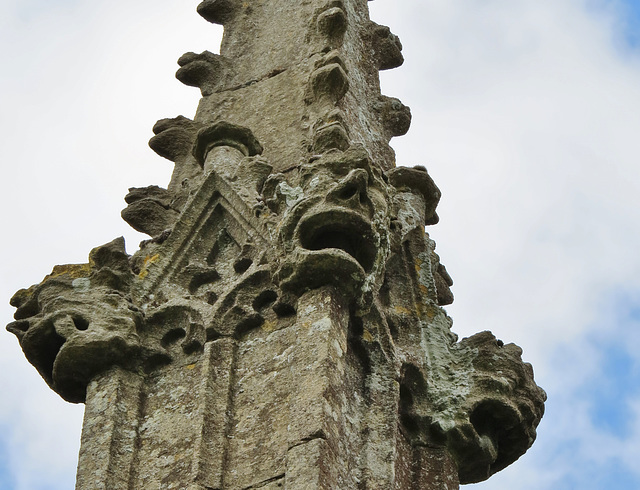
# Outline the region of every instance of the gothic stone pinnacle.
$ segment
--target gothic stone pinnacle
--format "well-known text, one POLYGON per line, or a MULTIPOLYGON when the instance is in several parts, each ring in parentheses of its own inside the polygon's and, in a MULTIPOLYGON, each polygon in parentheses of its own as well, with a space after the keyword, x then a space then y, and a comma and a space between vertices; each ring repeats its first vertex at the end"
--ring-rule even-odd
POLYGON ((178 80, 200 89, 203 96, 194 120, 180 116, 157 121, 150 147, 176 164, 168 187, 130 188, 122 218, 151 237, 129 258, 121 238, 91 251, 88 264, 58 266, 39 284, 14 294, 15 321, 6 327, 17 336, 26 356, 53 390, 70 402, 86 402, 77 489, 447 489, 486 479, 520 457, 533 444, 547 395, 534 383, 532 367, 521 360, 521 349, 484 332, 458 342, 442 305, 452 303, 451 281, 424 226, 436 224, 440 192, 424 167, 396 168, 389 140, 408 131, 412 114, 399 100, 380 95, 378 71, 402 65, 401 42, 388 29, 369 20, 366 0, 254 1, 204 0, 197 10, 207 21, 225 25, 220 53, 187 53, 179 59, 178 80))

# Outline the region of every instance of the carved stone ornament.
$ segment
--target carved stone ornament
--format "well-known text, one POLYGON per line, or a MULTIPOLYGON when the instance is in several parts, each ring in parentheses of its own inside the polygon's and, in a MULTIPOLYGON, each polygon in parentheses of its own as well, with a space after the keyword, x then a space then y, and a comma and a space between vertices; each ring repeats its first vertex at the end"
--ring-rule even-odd
POLYGON ((178 80, 201 90, 203 96, 194 120, 181 116, 157 121, 150 147, 176 165, 168 187, 130 188, 122 216, 132 227, 150 236, 133 256, 127 256, 122 237, 91 251, 88 264, 57 266, 40 284, 14 294, 15 321, 6 328, 16 335, 26 356, 53 390, 68 401, 87 403, 76 488, 143 489, 455 489, 461 483, 480 482, 518 459, 534 442, 547 395, 534 383, 532 367, 522 361, 520 348, 482 332, 459 342, 443 306, 453 302, 452 282, 424 226, 437 224, 440 192, 424 166, 397 167, 388 140, 409 130, 411 111, 397 99, 380 95, 378 71, 402 65, 401 42, 386 27, 370 22, 366 0, 262 1, 204 0, 197 10, 207 21, 225 25, 221 53, 187 53, 179 59, 178 80))

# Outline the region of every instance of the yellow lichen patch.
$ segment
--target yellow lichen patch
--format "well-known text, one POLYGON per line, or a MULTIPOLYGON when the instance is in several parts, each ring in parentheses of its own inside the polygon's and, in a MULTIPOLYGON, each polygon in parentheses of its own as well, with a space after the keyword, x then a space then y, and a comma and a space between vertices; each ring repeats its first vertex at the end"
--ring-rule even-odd
POLYGON ((273 332, 276 329, 277 325, 277 321, 267 320, 262 324, 261 329, 266 332, 269 333, 273 332))
POLYGON ((37 285, 33 285, 27 289, 21 289, 16 292, 9 301, 12 306, 18 307, 24 303, 33 296, 36 289, 37 285))
POLYGON ((420 273, 423 265, 423 260, 416 258, 414 263, 415 269, 417 273, 420 273))
POLYGON ((142 269, 138 276, 140 279, 144 279, 148 274, 148 266, 158 261, 160 257, 159 253, 154 255, 145 257, 143 264, 142 269))
POLYGON ((429 293, 429 290, 427 286, 423 284, 419 284, 419 287, 422 293, 426 295, 430 294, 429 293))
POLYGON ((308 321, 305 321, 300 324, 301 329, 307 330, 311 329, 312 325, 312 323, 308 321))
POLYGON ((412 313, 412 311, 405 307, 401 306, 395 306, 394 309, 395 313, 405 315, 411 315, 412 313))
POLYGON ((160 256, 159 254, 154 254, 156 255, 145 257, 143 265, 143 267, 147 267, 150 264, 154 263, 158 260, 160 256))
POLYGON ((71 279, 89 277, 91 270, 90 263, 85 264, 72 264, 58 265, 54 266, 52 272, 43 279, 43 282, 53 278, 58 277, 64 275, 68 275, 71 279))
POLYGON ((187 365, 185 367, 190 370, 196 369, 195 368, 197 364, 195 363, 187 365))
POLYGON ((363 340, 370 343, 374 341, 374 338, 372 334, 366 329, 364 329, 362 336, 363 340))
POLYGON ((429 306, 426 310, 426 316, 430 319, 431 319, 435 318, 438 312, 438 309, 432 306, 429 306))
POLYGON ((416 302, 414 306, 415 306, 415 311, 418 317, 423 317, 424 309, 424 305, 420 302, 416 302))

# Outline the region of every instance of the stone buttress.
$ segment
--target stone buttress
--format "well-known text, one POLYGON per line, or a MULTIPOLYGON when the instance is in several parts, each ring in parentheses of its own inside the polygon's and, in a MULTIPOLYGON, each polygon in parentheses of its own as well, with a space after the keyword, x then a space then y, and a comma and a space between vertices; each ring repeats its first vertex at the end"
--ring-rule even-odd
POLYGON ((380 94, 378 71, 402 65, 401 43, 388 29, 369 20, 366 0, 204 0, 196 9, 205 20, 225 26, 220 53, 188 53, 179 58, 178 80, 201 90, 202 97, 194 120, 182 116, 157 122, 150 147, 176 165, 168 187, 130 188, 122 216, 133 228, 151 236, 132 257, 126 254, 122 238, 92 250, 87 264, 58 266, 39 284, 14 294, 15 321, 6 328, 17 336, 26 356, 52 388, 68 401, 86 403, 76 489, 404 489, 455 489, 462 483, 482 481, 519 458, 533 443, 546 396, 534 383, 532 367, 522 362, 520 349, 483 332, 458 342, 443 306, 452 302, 451 281, 424 226, 438 223, 436 208, 441 194, 424 167, 396 167, 389 140, 409 130, 410 112, 400 101, 380 94))

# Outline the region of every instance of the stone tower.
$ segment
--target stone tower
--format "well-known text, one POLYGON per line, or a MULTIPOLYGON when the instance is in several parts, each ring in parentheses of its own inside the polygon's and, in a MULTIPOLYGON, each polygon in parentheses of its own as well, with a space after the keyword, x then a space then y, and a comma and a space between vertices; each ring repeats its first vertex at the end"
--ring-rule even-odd
POLYGON ((48 384, 67 401, 86 404, 76 489, 337 489, 455 489, 462 483, 482 481, 513 462, 530 447, 543 412, 545 393, 534 384, 532 366, 521 362, 521 349, 484 332, 458 342, 442 306, 452 302, 451 281, 424 226, 437 223, 436 207, 441 194, 424 167, 396 167, 389 140, 409 130, 410 112, 400 101, 380 94, 378 71, 402 65, 401 43, 388 29, 369 20, 367 0, 205 0, 196 9, 205 20, 225 26, 220 53, 187 53, 180 58, 177 79, 203 92, 195 119, 181 117, 157 121, 150 147, 176 165, 168 187, 130 188, 122 216, 132 227, 151 236, 132 257, 126 254, 122 237, 91 251, 88 264, 56 266, 40 284, 14 294, 15 321, 6 327, 18 337, 23 351, 48 384))

